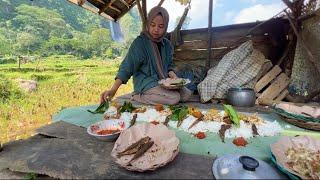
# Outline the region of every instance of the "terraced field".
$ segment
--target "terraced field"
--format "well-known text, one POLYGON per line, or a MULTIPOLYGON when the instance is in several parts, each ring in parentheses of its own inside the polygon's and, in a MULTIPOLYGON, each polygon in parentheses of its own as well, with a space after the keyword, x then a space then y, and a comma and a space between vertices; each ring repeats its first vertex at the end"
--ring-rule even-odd
MULTIPOLYGON (((22 64, 20 70, 17 64, 0 64, 0 142, 3 143, 17 139, 26 138, 33 134, 35 129, 51 122, 51 118, 53 114, 66 107, 86 105, 99 103, 99 95, 105 89, 111 87, 116 73, 120 64, 120 60, 100 60, 96 59, 84 60, 78 60, 73 57, 67 56, 56 56, 48 58, 37 60, 33 62, 22 64), (19 78, 31 80, 32 79, 38 81, 38 87, 36 91, 30 92, 21 91, 17 84, 19 78)), ((132 81, 130 80, 128 84, 121 86, 116 95, 117 96, 133 91, 132 81)))

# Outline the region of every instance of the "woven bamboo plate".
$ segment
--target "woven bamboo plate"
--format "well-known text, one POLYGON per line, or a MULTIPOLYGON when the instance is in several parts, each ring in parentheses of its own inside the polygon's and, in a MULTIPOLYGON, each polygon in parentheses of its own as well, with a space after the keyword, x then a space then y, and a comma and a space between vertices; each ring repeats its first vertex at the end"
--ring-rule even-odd
POLYGON ((280 115, 287 118, 291 119, 295 119, 307 122, 312 122, 320 124, 318 123, 320 123, 320 119, 318 118, 316 118, 308 116, 298 114, 294 114, 286 111, 280 108, 279 108, 272 106, 274 107, 272 107, 275 112, 280 115))
POLYGON ((307 122, 302 120, 297 119, 287 118, 283 116, 280 117, 285 121, 289 123, 305 129, 320 131, 320 123, 311 122, 307 122))
POLYGON ((307 116, 290 113, 282 109, 274 107, 272 107, 275 113, 276 113, 285 121, 289 123, 305 129, 320 131, 320 119, 318 118, 309 117, 307 116))

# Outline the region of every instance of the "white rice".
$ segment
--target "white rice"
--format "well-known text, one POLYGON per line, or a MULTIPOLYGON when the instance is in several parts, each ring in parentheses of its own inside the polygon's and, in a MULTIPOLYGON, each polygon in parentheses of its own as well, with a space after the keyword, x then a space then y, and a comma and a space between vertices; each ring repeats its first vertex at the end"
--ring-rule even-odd
POLYGON ((251 124, 245 123, 244 121, 240 121, 240 126, 238 129, 236 126, 232 126, 230 129, 226 130, 225 135, 226 139, 227 138, 242 137, 246 139, 252 137, 253 137, 252 128, 251 124))
POLYGON ((152 108, 147 108, 147 110, 143 113, 137 113, 137 121, 151 122, 153 121, 160 122, 164 122, 166 118, 166 117, 167 116, 163 115, 154 109, 152 108))
POLYGON ((113 106, 110 106, 104 113, 104 115, 106 115, 110 117, 112 117, 116 116, 117 112, 117 108, 113 106))
MULTIPOLYGON (((211 121, 201 121, 194 126, 190 129, 188 129, 193 122, 198 119, 189 114, 186 119, 185 118, 179 128, 177 126, 178 121, 169 121, 168 125, 173 128, 175 128, 190 133, 195 134, 199 132, 208 132, 218 134, 222 124, 224 124, 223 122, 211 121)), ((230 129, 226 130, 225 135, 226 138, 242 137, 247 139, 253 137, 252 125, 243 121, 240 121, 240 127, 238 128, 233 125, 230 129)), ((150 122, 154 121, 159 122, 164 122, 166 118, 166 115, 157 111, 153 107, 148 107, 144 113, 137 113, 137 117, 136 121, 141 122, 150 122)), ((272 122, 264 120, 263 124, 256 125, 258 132, 260 136, 274 136, 280 133, 283 129, 277 121, 272 122)), ((133 116, 133 113, 125 112, 121 114, 120 119, 125 120, 126 124, 130 122, 133 116)), ((113 115, 114 113, 114 108, 116 107, 111 106, 104 114, 113 115)), ((219 114, 223 118, 225 111, 220 111, 219 114)), ((207 111, 202 111, 203 115, 207 111)))
POLYGON ((278 134, 283 130, 282 128, 277 121, 270 122, 268 121, 264 121, 267 122, 261 125, 257 125, 257 130, 260 136, 274 136, 278 134))

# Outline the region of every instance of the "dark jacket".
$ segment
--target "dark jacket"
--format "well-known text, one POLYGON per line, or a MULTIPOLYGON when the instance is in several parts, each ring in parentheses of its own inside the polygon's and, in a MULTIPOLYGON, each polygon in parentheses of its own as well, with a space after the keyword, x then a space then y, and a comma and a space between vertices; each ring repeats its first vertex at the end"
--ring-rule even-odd
MULTIPOLYGON (((115 78, 119 78, 125 85, 132 75, 133 76, 134 92, 136 93, 140 93, 158 85, 159 77, 157 71, 156 59, 152 49, 151 42, 149 38, 146 35, 142 34, 135 39, 131 45, 129 50, 125 58, 121 64, 118 73, 115 78)), ((160 43, 161 49, 160 53, 162 58, 163 64, 163 71, 167 77, 169 71, 173 70, 174 66, 172 58, 173 53, 173 49, 171 43, 168 39, 164 38, 160 43)))

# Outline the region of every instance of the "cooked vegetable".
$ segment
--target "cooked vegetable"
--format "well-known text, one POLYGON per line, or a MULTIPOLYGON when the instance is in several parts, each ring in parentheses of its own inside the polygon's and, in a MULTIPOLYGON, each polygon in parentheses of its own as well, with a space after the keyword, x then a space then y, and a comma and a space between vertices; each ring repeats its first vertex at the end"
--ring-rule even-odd
POLYGON ((170 114, 170 119, 174 121, 178 121, 177 127, 179 127, 182 123, 182 121, 187 117, 189 110, 188 112, 188 108, 187 106, 183 106, 179 105, 181 106, 177 105, 179 106, 169 106, 169 108, 172 112, 171 116, 170 114))
POLYGON ((287 164, 291 170, 295 171, 296 172, 300 175, 302 175, 309 179, 320 179, 320 151, 318 150, 311 149, 302 145, 300 146, 302 147, 292 147, 288 148, 285 154, 288 160, 287 159, 287 164))
POLYGON ((129 102, 125 101, 124 103, 120 108, 120 113, 126 112, 130 112, 130 113, 137 108, 133 106, 131 102, 129 102))
POLYGON ((218 110, 214 108, 211 109, 204 114, 204 120, 207 121, 216 121, 220 122, 223 121, 222 118, 221 118, 218 110))
POLYGON ((164 110, 164 108, 162 104, 159 104, 155 105, 155 107, 156 111, 160 112, 164 110))
POLYGON ((105 101, 99 105, 96 110, 92 111, 90 110, 86 110, 89 112, 93 114, 97 114, 100 113, 101 114, 105 112, 109 107, 109 101, 105 101))
POLYGON ((238 114, 236 110, 230 105, 225 105, 224 103, 223 107, 224 105, 224 109, 225 111, 228 115, 233 123, 234 125, 235 123, 236 127, 240 127, 240 119, 238 114))
POLYGON ((182 86, 187 82, 183 79, 182 79, 178 82, 173 82, 169 84, 172 86, 182 86))
POLYGON ((203 115, 199 109, 198 108, 190 107, 188 108, 189 114, 190 114, 195 117, 198 118, 202 117, 203 115))

